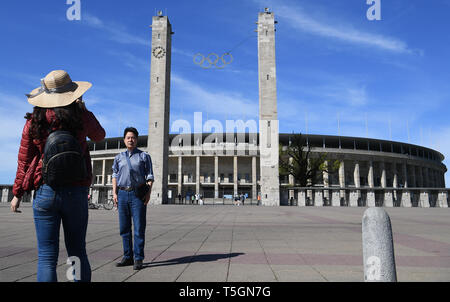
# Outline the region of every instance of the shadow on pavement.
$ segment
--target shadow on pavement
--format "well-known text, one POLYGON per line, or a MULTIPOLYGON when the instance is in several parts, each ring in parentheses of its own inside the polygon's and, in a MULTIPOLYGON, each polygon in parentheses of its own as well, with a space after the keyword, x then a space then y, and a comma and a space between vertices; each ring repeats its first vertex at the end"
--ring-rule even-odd
POLYGON ((152 267, 165 266, 172 265, 189 263, 198 262, 210 262, 228 258, 236 257, 245 254, 243 253, 228 253, 224 254, 211 254, 195 255, 182 257, 178 258, 170 259, 163 261, 148 262, 143 264, 143 268, 152 267))

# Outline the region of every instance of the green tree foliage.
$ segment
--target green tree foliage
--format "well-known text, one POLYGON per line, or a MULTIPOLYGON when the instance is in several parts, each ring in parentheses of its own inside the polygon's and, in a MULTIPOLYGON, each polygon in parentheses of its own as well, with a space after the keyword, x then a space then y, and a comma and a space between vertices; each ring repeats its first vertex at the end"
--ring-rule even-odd
POLYGON ((300 134, 292 134, 289 145, 284 151, 280 143, 279 149, 280 158, 279 161, 279 167, 280 175, 293 175, 295 185, 302 187, 312 186, 320 181, 321 182, 322 173, 327 171, 330 175, 337 172, 339 168, 339 160, 330 160, 327 155, 327 153, 316 153, 316 151, 312 157, 311 147, 306 144, 306 138, 300 134), (292 161, 288 160, 292 157, 292 161))

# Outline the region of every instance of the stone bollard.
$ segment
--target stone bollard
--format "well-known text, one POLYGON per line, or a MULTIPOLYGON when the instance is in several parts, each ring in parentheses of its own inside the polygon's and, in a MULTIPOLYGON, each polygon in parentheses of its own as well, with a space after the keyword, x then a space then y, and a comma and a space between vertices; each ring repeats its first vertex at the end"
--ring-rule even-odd
POLYGON ((377 207, 372 207, 367 209, 364 213, 362 221, 363 258, 364 272, 364 281, 373 282, 397 282, 392 230, 391 227, 390 218, 384 209, 377 207))

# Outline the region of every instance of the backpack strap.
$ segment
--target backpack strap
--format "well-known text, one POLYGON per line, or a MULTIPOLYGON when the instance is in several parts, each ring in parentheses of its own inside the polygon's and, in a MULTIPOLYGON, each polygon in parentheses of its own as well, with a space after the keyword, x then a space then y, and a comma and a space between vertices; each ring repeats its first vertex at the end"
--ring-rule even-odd
POLYGON ((131 164, 128 153, 127 152, 129 151, 126 151, 126 154, 125 154, 129 168, 131 179, 131 186, 132 188, 136 188, 137 183, 135 179, 134 180, 134 175, 131 164))

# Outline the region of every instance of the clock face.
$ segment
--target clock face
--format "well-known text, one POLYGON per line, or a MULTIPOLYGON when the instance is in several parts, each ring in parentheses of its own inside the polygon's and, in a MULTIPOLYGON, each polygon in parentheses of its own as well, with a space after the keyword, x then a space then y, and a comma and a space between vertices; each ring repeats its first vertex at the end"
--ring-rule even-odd
POLYGON ((152 53, 154 57, 159 59, 164 57, 165 53, 165 49, 163 47, 159 46, 158 46, 154 48, 152 53))

